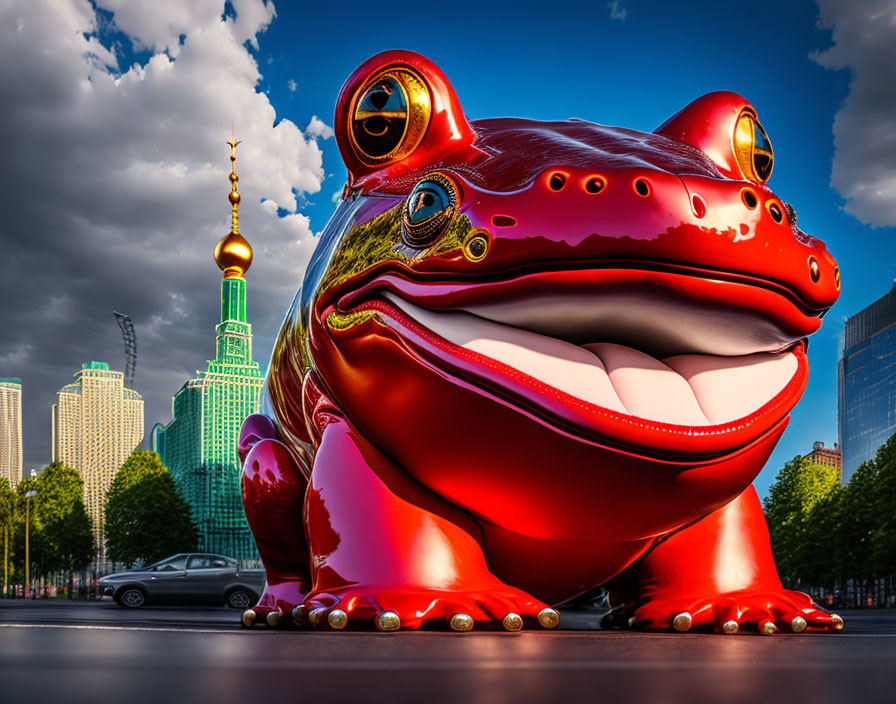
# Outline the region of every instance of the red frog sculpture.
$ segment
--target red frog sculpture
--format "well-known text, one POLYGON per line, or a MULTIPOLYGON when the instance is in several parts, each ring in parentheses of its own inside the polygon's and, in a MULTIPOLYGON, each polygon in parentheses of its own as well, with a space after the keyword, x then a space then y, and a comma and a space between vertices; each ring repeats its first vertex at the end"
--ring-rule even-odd
POLYGON ((798 229, 794 211, 767 188, 773 149, 752 105, 732 92, 705 94, 650 134, 578 120, 547 122, 507 118, 467 121, 445 75, 425 57, 392 50, 366 61, 343 86, 335 113, 335 135, 349 174, 342 201, 322 235, 275 346, 266 385, 264 414, 247 418, 240 437, 244 507, 268 575, 265 593, 242 622, 395 629, 557 626, 555 606, 602 585, 614 606, 604 625, 659 630, 775 633, 842 628, 843 621, 779 582, 760 501, 751 483, 766 462, 807 382, 806 340, 839 294, 839 269, 821 242, 798 229))

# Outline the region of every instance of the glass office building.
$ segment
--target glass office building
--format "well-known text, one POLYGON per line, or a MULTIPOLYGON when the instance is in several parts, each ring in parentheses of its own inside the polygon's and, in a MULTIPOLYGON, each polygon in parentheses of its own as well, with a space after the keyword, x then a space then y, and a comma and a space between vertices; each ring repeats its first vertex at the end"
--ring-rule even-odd
POLYGON ((838 365, 838 428, 842 459, 842 477, 845 484, 863 462, 874 457, 877 450, 896 430, 896 283, 891 291, 846 321, 843 353, 838 365))

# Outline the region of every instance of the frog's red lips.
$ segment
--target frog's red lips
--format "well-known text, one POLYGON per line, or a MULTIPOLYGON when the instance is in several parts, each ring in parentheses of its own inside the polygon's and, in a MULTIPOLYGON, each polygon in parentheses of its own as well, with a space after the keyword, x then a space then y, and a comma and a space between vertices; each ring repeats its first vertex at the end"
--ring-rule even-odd
POLYGON ((817 329, 820 319, 777 291, 744 283, 661 272, 575 272, 578 286, 554 285, 569 272, 533 275, 539 282, 499 282, 496 295, 472 296, 456 307, 468 286, 455 284, 446 288, 389 277, 379 277, 375 295, 362 303, 354 296, 355 310, 376 310, 386 325, 396 331, 428 363, 575 434, 641 451, 690 456, 723 454, 750 443, 782 422, 802 394, 808 374, 802 338, 817 329))

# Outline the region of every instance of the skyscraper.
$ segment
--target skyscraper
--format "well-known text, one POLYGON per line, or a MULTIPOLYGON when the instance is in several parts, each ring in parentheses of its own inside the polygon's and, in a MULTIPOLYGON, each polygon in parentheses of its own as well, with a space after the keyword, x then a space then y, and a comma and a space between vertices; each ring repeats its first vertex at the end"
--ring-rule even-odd
POLYGON ((74 382, 62 388, 58 393, 57 403, 52 407, 53 459, 77 470, 84 482, 84 501, 87 512, 93 522, 96 545, 101 549, 104 543, 104 512, 105 496, 118 470, 131 453, 141 444, 144 434, 143 399, 137 392, 124 386, 124 373, 111 370, 106 362, 91 361, 82 365, 82 369, 74 374, 74 382))
POLYGON ((896 283, 889 293, 846 320, 843 355, 838 364, 838 426, 840 446, 842 451, 842 476, 845 483, 863 462, 874 457, 876 451, 896 430, 896 283))
POLYGON ((153 430, 153 446, 179 486, 199 529, 201 550, 219 553, 238 558, 252 558, 257 556, 255 545, 243 511, 240 489, 240 467, 237 444, 241 423, 248 415, 258 412, 260 393, 263 381, 259 364, 252 359, 252 335, 246 312, 246 281, 244 277, 252 262, 252 248, 238 231, 238 208, 240 198, 235 171, 235 150, 238 143, 231 139, 231 183, 232 225, 230 233, 219 242, 215 250, 215 259, 223 274, 221 294, 221 319, 216 328, 216 356, 197 377, 186 382, 172 399, 173 420, 166 426, 156 425, 153 430))
POLYGON ((22 390, 21 379, 17 378, 0 378, 0 480, 7 480, 11 487, 15 488, 22 478, 22 436, 21 403, 22 390))

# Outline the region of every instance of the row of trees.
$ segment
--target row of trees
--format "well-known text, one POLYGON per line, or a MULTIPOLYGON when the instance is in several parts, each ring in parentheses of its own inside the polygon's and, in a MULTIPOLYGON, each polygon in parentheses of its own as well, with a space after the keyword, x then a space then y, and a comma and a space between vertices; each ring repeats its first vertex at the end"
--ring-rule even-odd
MULTIPOLYGON (((25 584, 26 532, 28 536, 31 581, 68 582, 70 594, 75 572, 84 571, 96 557, 93 527, 83 502, 83 481, 77 471, 59 462, 53 462, 35 477, 25 478, 13 491, 5 481, 0 481, 0 541, 2 545, 2 593, 7 594, 11 584, 25 584)), ((173 553, 196 550, 199 534, 186 504, 166 468, 154 452, 135 450, 118 471, 107 495, 105 514, 105 529, 108 560, 126 567, 138 562, 151 563, 173 553)))
POLYGON ((83 481, 76 471, 58 462, 48 465, 37 477, 29 477, 20 482, 14 492, 5 481, 0 482, 0 528, 3 534, 3 562, 4 592, 10 583, 25 583, 25 548, 27 527, 32 577, 41 578, 50 575, 65 574, 70 584, 74 572, 84 569, 93 557, 93 539, 92 526, 83 502, 83 481))
POLYGON ((838 601, 845 606, 868 605, 869 598, 874 605, 892 605, 896 599, 896 435, 879 448, 874 459, 862 464, 851 477, 847 485, 842 486, 836 469, 813 464, 798 456, 787 463, 779 473, 764 502, 773 550, 782 580, 787 586, 819 595, 838 595, 838 601))

